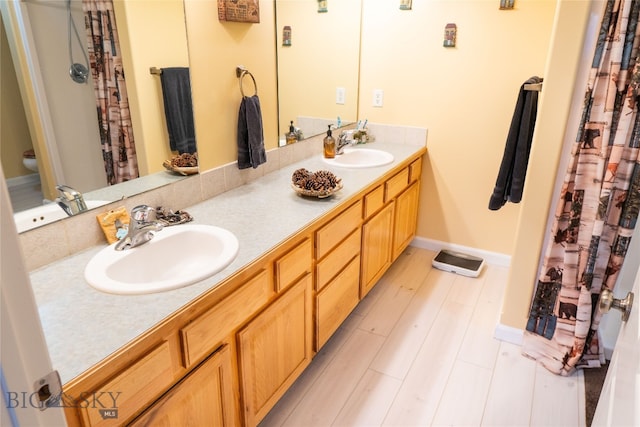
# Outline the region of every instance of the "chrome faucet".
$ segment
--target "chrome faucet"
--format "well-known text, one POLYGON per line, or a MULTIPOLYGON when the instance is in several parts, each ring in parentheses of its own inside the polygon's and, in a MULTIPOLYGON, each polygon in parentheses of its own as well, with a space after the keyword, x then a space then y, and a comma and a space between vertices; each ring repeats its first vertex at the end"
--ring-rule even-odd
POLYGON ((57 204, 66 212, 68 216, 72 216, 82 212, 87 211, 87 207, 82 195, 80 192, 66 185, 55 185, 59 195, 56 199, 57 204))
POLYGON ((340 155, 343 154, 344 148, 345 146, 349 145, 354 141, 348 139, 349 134, 347 132, 343 131, 339 134, 338 140, 336 146, 336 155, 340 155))
POLYGON ((163 228, 162 224, 156 221, 156 210, 148 205, 140 205, 135 207, 131 210, 129 227, 127 235, 120 240, 115 246, 115 250, 119 251, 136 247, 141 245, 152 239, 154 235, 151 231, 159 231, 163 228))

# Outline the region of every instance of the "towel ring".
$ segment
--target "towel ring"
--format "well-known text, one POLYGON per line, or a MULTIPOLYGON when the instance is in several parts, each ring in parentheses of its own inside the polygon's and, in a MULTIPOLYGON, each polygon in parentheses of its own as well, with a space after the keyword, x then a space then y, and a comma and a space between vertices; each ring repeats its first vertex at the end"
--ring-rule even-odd
POLYGON ((257 94, 257 84, 255 79, 253 75, 245 68, 239 65, 236 69, 236 74, 239 79, 239 85, 241 94, 243 97, 247 96, 244 94, 243 87, 243 79, 245 75, 249 75, 251 78, 253 82, 254 88, 254 96, 258 95, 257 94))

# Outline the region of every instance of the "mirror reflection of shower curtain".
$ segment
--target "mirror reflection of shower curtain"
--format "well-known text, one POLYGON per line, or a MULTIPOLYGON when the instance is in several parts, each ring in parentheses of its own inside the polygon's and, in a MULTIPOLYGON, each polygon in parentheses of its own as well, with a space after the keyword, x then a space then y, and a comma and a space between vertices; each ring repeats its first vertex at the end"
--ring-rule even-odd
POLYGON ((100 136, 107 180, 110 185, 130 180, 139 176, 134 138, 128 101, 127 91, 122 63, 122 59, 115 19, 112 0, 82 0, 88 41, 90 66, 95 89, 100 136))
POLYGON ((640 116, 637 109, 640 96, 640 55, 636 44, 640 34, 640 3, 627 0, 609 0, 603 3, 604 13, 585 95, 585 103, 577 137, 573 144, 569 163, 560 194, 556 195, 558 202, 554 222, 538 278, 523 343, 523 353, 536 360, 554 373, 569 376, 576 368, 600 366, 604 359, 598 335, 598 328, 602 314, 597 307, 602 288, 613 290, 626 255, 640 211, 640 116))

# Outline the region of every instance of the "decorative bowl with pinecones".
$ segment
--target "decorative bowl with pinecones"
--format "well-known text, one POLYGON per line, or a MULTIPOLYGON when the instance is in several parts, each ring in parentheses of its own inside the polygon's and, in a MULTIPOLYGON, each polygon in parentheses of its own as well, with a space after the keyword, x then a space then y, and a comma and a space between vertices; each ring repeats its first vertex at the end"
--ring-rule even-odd
POLYGON ((291 186, 299 195, 308 197, 323 198, 329 197, 338 191, 343 187, 341 179, 331 172, 326 170, 321 170, 314 172, 301 168, 293 172, 291 186))
POLYGON ((175 156, 170 160, 164 160, 163 165, 167 170, 184 175, 190 175, 198 173, 198 162, 197 153, 189 154, 191 153, 182 153, 182 154, 175 156))

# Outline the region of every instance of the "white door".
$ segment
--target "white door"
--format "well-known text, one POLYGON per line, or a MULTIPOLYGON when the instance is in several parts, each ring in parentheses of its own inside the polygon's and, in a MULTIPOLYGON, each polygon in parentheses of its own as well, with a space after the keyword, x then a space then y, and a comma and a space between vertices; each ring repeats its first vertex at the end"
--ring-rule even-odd
MULTIPOLYGON (((640 319, 639 315, 640 305, 640 267, 637 272, 632 291, 635 297, 630 316, 628 320, 622 324, 599 401, 594 416, 592 426, 640 426, 640 375, 640 319)), ((621 314, 611 311, 606 316, 617 316, 621 314)), ((619 298, 623 298, 627 295, 615 295, 619 298)))
POLYGON ((52 372, 52 368, 29 278, 25 269, 3 171, 0 164, 0 324, 0 386, 2 393, 0 415, 0 426, 66 426, 63 410, 59 407, 50 407, 42 412, 39 408, 45 396, 51 396, 53 403, 59 391, 54 381, 48 380, 41 384, 39 380, 52 372), (51 384, 49 389, 43 388, 43 384, 51 384), (39 396, 35 389, 40 389, 42 393, 39 396))

